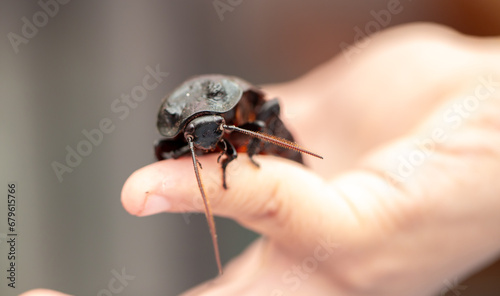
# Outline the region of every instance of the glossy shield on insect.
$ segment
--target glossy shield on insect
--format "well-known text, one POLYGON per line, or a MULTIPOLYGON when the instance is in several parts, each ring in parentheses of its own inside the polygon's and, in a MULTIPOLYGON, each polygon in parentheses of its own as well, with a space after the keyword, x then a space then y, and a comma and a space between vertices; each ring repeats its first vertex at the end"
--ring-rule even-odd
POLYGON ((201 114, 221 114, 227 112, 236 106, 242 95, 242 89, 236 80, 225 79, 223 76, 213 75, 208 79, 200 79, 200 77, 196 77, 186 81, 169 96, 162 103, 158 117, 158 121, 157 125, 160 133, 168 138, 172 138, 176 136, 181 132, 188 120, 201 114))
POLYGON ((206 195, 200 173, 201 165, 197 159, 197 155, 214 152, 221 153, 217 161, 221 160, 223 188, 227 189, 226 176, 226 169, 228 164, 237 157, 237 153, 245 151, 254 165, 259 166, 252 156, 258 154, 270 154, 290 159, 303 164, 301 153, 308 154, 319 158, 323 157, 302 148, 296 144, 293 137, 280 119, 280 107, 277 99, 266 100, 263 92, 242 79, 236 77, 212 74, 194 77, 186 81, 163 100, 158 115, 157 125, 159 132, 166 137, 155 144, 155 153, 158 160, 181 157, 190 154, 192 159, 195 175, 204 204, 206 216, 212 238, 217 265, 220 273, 222 272, 215 225, 209 199, 206 195))

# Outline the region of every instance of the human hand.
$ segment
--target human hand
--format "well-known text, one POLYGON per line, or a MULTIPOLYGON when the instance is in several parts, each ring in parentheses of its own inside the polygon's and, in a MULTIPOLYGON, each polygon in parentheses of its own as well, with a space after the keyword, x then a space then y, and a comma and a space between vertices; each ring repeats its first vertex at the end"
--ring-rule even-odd
MULTIPOLYGON (((445 279, 461 278, 495 258, 500 250, 500 214, 500 183, 495 180, 500 173, 500 65, 499 40, 467 37, 434 25, 409 25, 386 31, 374 37, 357 53, 352 55, 350 64, 342 55, 295 81, 266 88, 269 98, 279 97, 282 103, 282 119, 303 146, 324 156, 324 161, 305 156, 308 168, 278 157, 256 156, 260 169, 255 168, 243 153, 228 168, 228 190, 222 189, 217 155, 207 155, 199 158, 203 165, 202 176, 214 176, 206 186, 214 213, 231 218, 264 236, 227 265, 222 276, 188 291, 185 295, 426 295, 440 291, 445 279)), ((127 180, 122 193, 123 206, 132 214, 142 216, 162 212, 203 211, 190 157, 154 163, 137 171, 127 180)))
MULTIPOLYGON (((467 37, 435 25, 412 25, 390 30, 373 38, 360 53, 352 55, 350 64, 341 56, 295 81, 267 88, 267 93, 282 100, 284 108, 283 119, 304 146, 324 156, 324 161, 307 158, 311 169, 281 158, 257 155, 261 168, 256 170, 244 155, 239 156, 237 174, 232 174, 229 166, 229 189, 225 191, 215 178, 210 189, 213 213, 233 219, 264 236, 225 267, 225 274, 210 282, 188 291, 186 295, 426 295, 440 290, 445 279, 462 277, 496 257, 500 249, 500 233, 496 230, 500 222, 500 182, 495 182, 500 173, 500 69, 499 40, 467 37)), ((190 158, 158 162, 136 171, 127 181, 122 192, 123 205, 130 213, 141 216, 161 212, 203 211, 202 204, 194 201, 199 197, 190 158)), ((214 155, 199 157, 203 163, 203 175, 221 175, 214 155)))

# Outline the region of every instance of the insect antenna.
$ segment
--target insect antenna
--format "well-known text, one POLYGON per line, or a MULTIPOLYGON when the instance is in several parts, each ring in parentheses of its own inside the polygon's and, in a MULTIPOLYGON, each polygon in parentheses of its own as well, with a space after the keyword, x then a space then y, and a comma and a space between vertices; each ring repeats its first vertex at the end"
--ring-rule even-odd
POLYGON ((198 166, 199 164, 201 170, 201 165, 198 160, 195 153, 194 147, 193 140, 192 136, 187 136, 187 140, 189 144, 189 149, 190 147, 193 163, 194 169, 200 192, 201 193, 205 208, 205 213, 211 235, 215 256, 219 272, 219 274, 223 274, 218 244, 215 224, 209 200, 206 196, 205 192, 199 171, 198 166))
POLYGON ((285 148, 293 150, 313 156, 318 158, 323 159, 323 157, 319 155, 309 151, 301 147, 296 143, 273 135, 265 134, 260 132, 256 132, 245 129, 243 129, 233 125, 223 125, 223 129, 230 131, 235 131, 266 141, 285 148))

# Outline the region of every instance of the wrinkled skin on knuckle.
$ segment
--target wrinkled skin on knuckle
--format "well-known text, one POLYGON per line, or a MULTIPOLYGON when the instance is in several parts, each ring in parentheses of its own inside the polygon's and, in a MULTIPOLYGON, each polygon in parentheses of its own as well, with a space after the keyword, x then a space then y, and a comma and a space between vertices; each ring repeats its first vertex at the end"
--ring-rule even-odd
POLYGON ((232 199, 227 203, 231 203, 233 207, 238 207, 242 209, 248 209, 247 214, 234 218, 241 221, 243 224, 255 229, 259 225, 269 225, 269 220, 277 228, 283 228, 287 219, 287 207, 288 209, 286 198, 283 198, 280 187, 282 182, 274 180, 270 181, 263 178, 256 182, 253 182, 252 186, 257 186, 262 189, 257 192, 253 190, 249 190, 243 187, 239 187, 234 191, 230 189, 226 195, 232 195, 226 197, 232 199), (258 193, 258 197, 254 195, 258 193), (246 204, 241 204, 243 202, 246 204))

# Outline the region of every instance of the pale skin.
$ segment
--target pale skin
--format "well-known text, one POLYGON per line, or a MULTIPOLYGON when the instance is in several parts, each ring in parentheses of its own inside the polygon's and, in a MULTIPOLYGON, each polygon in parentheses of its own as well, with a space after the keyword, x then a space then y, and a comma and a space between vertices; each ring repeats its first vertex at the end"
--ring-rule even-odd
MULTIPOLYGON (((265 88, 270 97, 280 97, 285 123, 303 146, 323 156, 324 161, 304 155, 308 168, 285 159, 269 156, 255 156, 261 167, 257 169, 243 153, 228 168, 228 190, 222 188, 220 178, 210 178, 206 185, 214 214, 231 218, 263 236, 224 267, 224 274, 187 292, 183 295, 411 295, 433 295, 442 290, 445 281, 459 280, 496 259, 500 253, 500 181, 500 39, 468 37, 439 26, 419 24, 400 27, 383 32, 359 45, 358 51, 349 55, 344 53, 294 81, 265 88)), ((134 215, 143 216, 164 212, 177 213, 189 211, 203 212, 190 157, 153 163, 133 173, 123 187, 122 200, 125 209, 134 215)), ((219 176, 221 172, 215 154, 200 157, 203 167, 202 176, 219 176)), ((60 295, 54 292, 35 290, 23 296, 60 295)))

